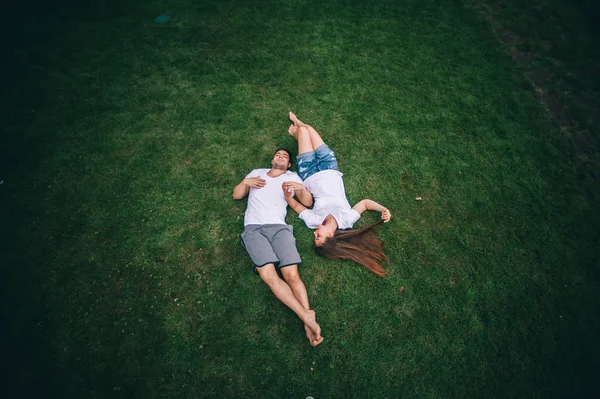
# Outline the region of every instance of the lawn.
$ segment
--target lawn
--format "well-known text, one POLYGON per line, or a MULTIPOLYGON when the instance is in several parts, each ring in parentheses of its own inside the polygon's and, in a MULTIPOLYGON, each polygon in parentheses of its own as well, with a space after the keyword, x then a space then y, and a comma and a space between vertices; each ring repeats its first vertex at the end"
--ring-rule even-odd
MULTIPOLYGON (((18 5, 2 43, 10 59, 2 65, 0 168, 0 263, 3 267, 4 375, 15 397, 166 398, 235 397, 303 398, 368 397, 446 398, 455 397, 589 397, 600 395, 599 247, 600 186, 584 168, 599 164, 595 153, 582 155, 574 148, 474 2, 454 0, 344 1, 122 1, 74 2, 65 0, 52 5, 18 5), (239 242, 246 202, 231 199, 232 188, 252 169, 267 167, 275 148, 296 144, 287 133, 289 110, 315 127, 337 154, 351 204, 368 197, 390 208, 394 219, 378 229, 390 259, 386 278, 379 278, 354 263, 321 259, 312 250, 311 233, 290 209, 286 220, 293 226, 303 263, 300 270, 326 341, 315 349, 307 343, 301 323, 252 271, 252 263, 239 242), (155 23, 155 16, 169 14, 169 22, 155 23)), ((581 58, 587 67, 597 61, 592 36, 581 35, 583 46, 563 50, 567 66, 581 58)), ((573 26, 584 26, 584 9, 564 7, 573 26)), ((367 213, 357 224, 358 228, 376 220, 379 215, 367 213)), ((514 8, 501 15, 523 27, 514 8)))

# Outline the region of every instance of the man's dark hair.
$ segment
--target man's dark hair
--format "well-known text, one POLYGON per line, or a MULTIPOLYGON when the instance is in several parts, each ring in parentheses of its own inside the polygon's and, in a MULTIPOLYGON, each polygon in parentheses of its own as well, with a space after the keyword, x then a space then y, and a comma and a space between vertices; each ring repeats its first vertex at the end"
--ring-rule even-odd
POLYGON ((290 169, 291 167, 292 164, 293 166, 292 156, 291 152, 286 148, 282 147, 280 147, 273 153, 273 157, 277 152, 282 151, 288 152, 287 153, 289 158, 290 168, 287 169, 290 169))

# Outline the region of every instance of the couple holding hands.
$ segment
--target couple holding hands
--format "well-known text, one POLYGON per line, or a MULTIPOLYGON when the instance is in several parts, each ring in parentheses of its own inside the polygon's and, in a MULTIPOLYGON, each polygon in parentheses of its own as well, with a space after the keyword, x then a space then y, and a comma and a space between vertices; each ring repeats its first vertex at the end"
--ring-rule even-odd
POLYGON ((306 288, 299 275, 298 269, 301 259, 296 248, 292 227, 284 223, 288 204, 314 233, 315 250, 319 255, 332 259, 349 259, 362 265, 379 276, 384 276, 386 271, 380 265, 388 259, 383 250, 383 243, 371 232, 379 223, 390 221, 391 215, 388 209, 369 199, 363 199, 351 208, 346 196, 343 181, 335 154, 325 143, 313 127, 304 123, 290 112, 289 117, 293 124, 287 130, 298 142, 297 174, 290 171, 291 155, 285 148, 277 150, 271 162, 271 169, 254 169, 233 189, 233 198, 239 200, 248 195, 248 201, 241 240, 254 265, 254 269, 277 297, 303 320, 306 335, 311 345, 316 346, 322 343, 321 329, 316 320, 315 311, 310 309, 306 288), (357 230, 350 230, 366 209, 381 212, 381 221, 357 230))

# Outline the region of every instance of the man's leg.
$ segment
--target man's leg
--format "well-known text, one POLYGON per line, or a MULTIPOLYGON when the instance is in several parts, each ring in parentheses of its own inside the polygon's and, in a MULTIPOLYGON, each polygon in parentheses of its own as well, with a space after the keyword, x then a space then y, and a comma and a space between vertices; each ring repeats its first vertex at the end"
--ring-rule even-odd
POLYGON ((269 287, 278 299, 282 301, 287 306, 298 315, 298 316, 312 332, 314 335, 316 340, 322 340, 320 332, 320 327, 316 321, 316 315, 314 311, 304 307, 296 297, 288 284, 279 277, 273 264, 268 264, 257 269, 260 276, 269 287))
MULTIPOLYGON (((303 307, 310 310, 307 292, 304 284, 299 275, 297 265, 292 265, 290 266, 282 267, 280 270, 284 278, 290 287, 295 296, 303 307)), ((305 323, 305 329, 307 337, 313 346, 320 344, 323 340, 323 337, 317 339, 309 327, 305 323)))
POLYGON ((305 309, 309 309, 309 303, 306 288, 299 275, 298 268, 297 264, 284 267, 280 268, 283 277, 292 290, 295 296, 301 304, 305 309))

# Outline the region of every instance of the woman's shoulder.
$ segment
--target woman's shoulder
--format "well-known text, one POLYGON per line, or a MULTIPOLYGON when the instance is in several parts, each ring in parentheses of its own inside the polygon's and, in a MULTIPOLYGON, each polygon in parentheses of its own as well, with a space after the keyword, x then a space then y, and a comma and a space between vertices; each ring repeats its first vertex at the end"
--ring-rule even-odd
POLYGON ((360 219, 361 215, 357 212, 349 207, 339 207, 336 212, 337 216, 336 219, 339 225, 339 228, 343 229, 347 229, 352 228, 354 224, 360 219))

